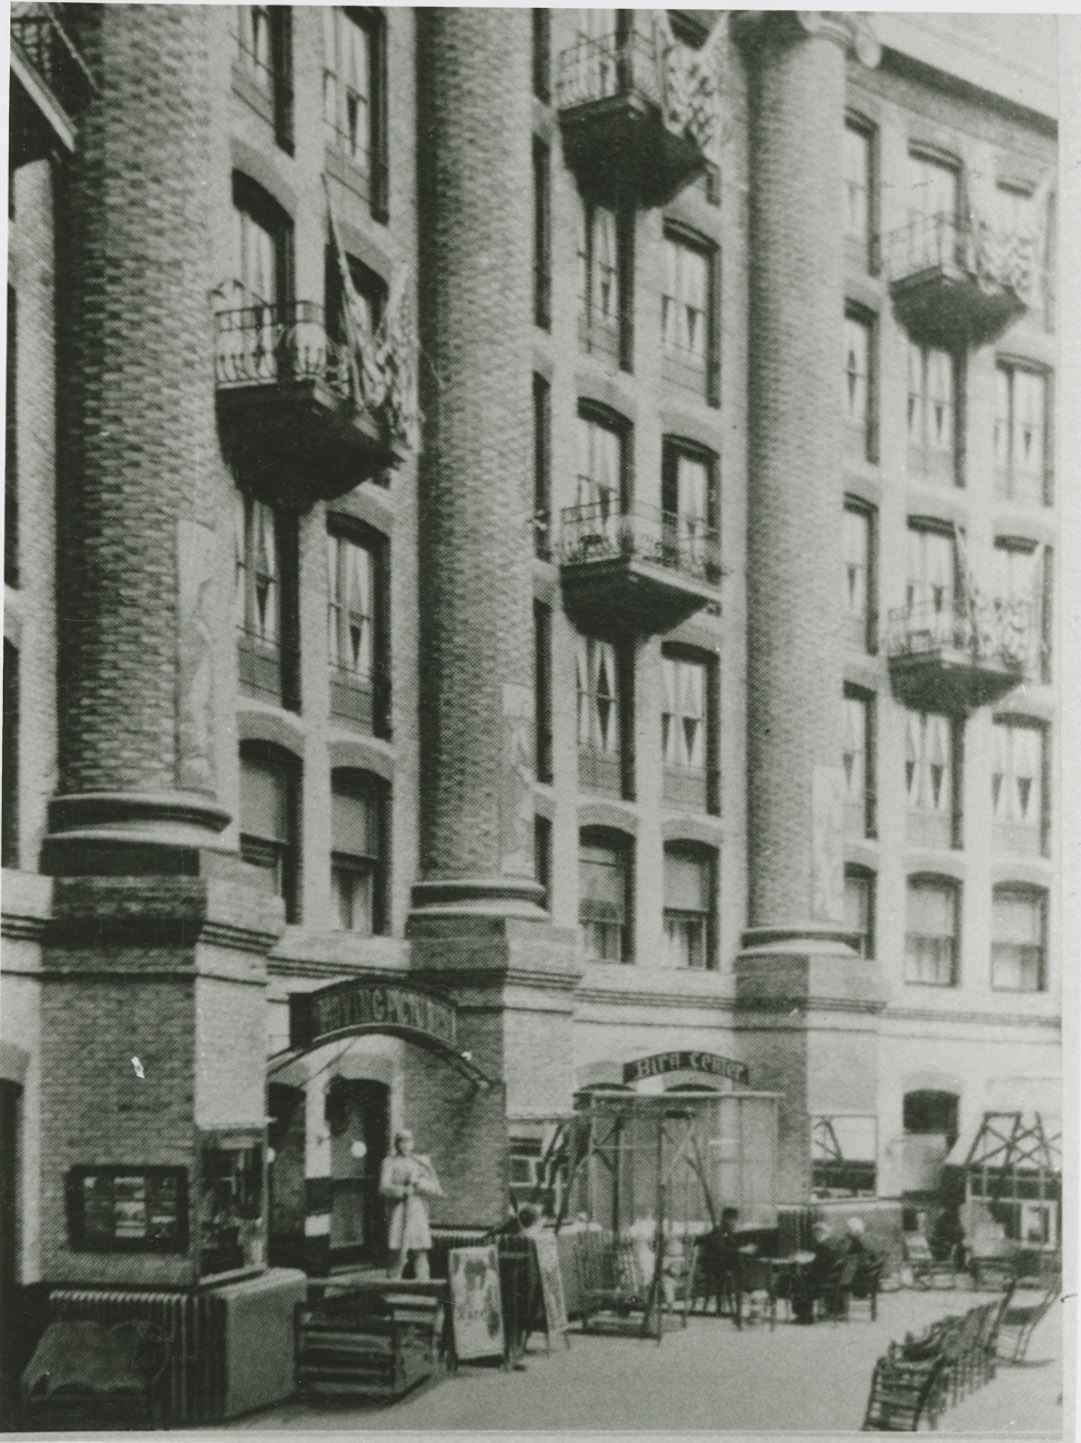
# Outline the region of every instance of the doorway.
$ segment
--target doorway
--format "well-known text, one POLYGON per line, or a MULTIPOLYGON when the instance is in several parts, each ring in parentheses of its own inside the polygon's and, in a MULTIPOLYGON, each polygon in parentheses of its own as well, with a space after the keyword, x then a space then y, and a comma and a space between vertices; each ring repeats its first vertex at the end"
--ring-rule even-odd
POLYGON ((330 1265, 377 1261, 385 1249, 384 1206, 379 1190, 381 1170, 389 1146, 389 1088, 383 1084, 368 1080, 333 1077, 327 1087, 325 1112, 330 1141, 331 1186, 330 1265))

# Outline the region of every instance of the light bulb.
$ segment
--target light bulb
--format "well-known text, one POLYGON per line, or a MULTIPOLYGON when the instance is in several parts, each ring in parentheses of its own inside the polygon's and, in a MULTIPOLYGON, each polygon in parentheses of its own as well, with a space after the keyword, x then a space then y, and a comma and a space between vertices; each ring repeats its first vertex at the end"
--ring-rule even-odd
POLYGON ((350 1151, 354 1159, 361 1160, 367 1155, 367 1149, 365 1143, 359 1140, 351 1142, 350 1151))

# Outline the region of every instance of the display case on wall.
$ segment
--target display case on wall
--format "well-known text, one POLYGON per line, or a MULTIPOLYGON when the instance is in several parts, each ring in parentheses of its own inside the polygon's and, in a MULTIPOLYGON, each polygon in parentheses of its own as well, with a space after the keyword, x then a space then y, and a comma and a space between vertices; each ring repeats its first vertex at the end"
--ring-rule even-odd
POLYGON ((197 1220, 198 1270, 201 1278, 262 1269, 266 1261, 265 1172, 264 1132, 259 1127, 203 1131, 198 1134, 199 1190, 197 1220))
POLYGON ((186 1253, 189 1242, 188 1198, 188 1175, 185 1167, 133 1166, 77 1166, 67 1174, 66 1197, 69 1242, 75 1251, 104 1253, 129 1252, 186 1253))

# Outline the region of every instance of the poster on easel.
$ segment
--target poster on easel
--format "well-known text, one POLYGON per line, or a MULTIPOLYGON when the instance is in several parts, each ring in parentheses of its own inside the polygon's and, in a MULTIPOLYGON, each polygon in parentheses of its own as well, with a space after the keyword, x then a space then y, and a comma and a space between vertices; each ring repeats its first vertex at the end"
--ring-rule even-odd
POLYGON ((556 1236, 550 1233, 540 1233, 532 1236, 540 1282, 544 1314, 544 1326, 550 1348, 552 1336, 561 1334, 568 1349, 570 1343, 561 1269, 556 1236))
POLYGON ((497 1249, 492 1245, 450 1249, 448 1270, 454 1356, 459 1362, 501 1356, 505 1350, 497 1249))

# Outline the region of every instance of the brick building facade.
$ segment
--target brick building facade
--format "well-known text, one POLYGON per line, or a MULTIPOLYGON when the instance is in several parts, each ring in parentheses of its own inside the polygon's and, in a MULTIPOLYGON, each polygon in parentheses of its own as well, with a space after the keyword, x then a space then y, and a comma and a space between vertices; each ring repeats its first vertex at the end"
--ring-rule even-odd
POLYGON ((411 1125, 445 1183, 432 1219, 449 1227, 497 1223, 583 1088, 740 1085, 777 1097, 777 1203, 832 1194, 933 1200, 948 1149, 990 1109, 1058 1114, 1060 961, 1056 892, 1058 508, 1054 480, 1054 26, 1052 18, 560 10, 21 5, 13 15, 4 729, 4 953, 5 1285, 256 1289, 288 1311, 301 1269, 375 1258, 384 1244, 377 1169, 395 1128, 411 1125))

